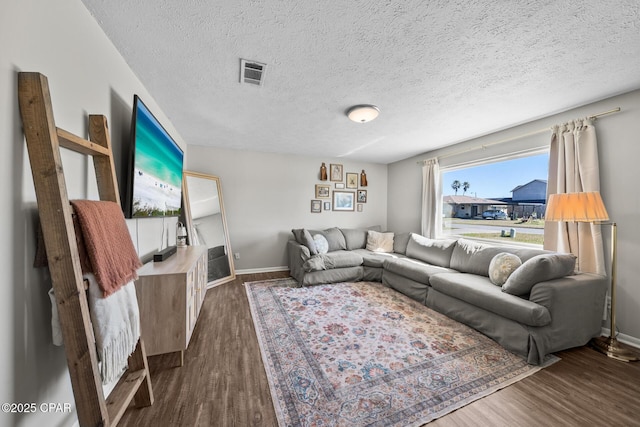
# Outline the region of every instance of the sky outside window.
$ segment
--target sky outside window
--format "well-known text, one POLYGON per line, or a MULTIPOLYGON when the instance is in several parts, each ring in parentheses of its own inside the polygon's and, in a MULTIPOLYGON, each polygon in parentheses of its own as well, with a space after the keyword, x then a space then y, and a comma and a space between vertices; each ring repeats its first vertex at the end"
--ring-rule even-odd
POLYGON ((456 191, 450 186, 456 179, 462 184, 467 181, 471 186, 464 194, 463 187, 459 188, 457 194, 490 199, 507 198, 512 196, 511 190, 520 185, 525 184, 535 179, 548 180, 548 171, 549 153, 536 155, 465 168, 442 173, 443 195, 454 195, 456 191))

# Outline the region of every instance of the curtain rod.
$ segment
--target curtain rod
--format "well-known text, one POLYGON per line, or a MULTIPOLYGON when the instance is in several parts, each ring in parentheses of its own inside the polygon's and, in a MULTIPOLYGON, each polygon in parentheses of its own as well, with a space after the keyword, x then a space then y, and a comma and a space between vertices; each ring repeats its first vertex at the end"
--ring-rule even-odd
MULTIPOLYGON (((541 129, 512 137, 505 138, 500 140, 474 147, 472 147, 462 150, 455 151, 438 156, 435 156, 439 159, 445 158, 468 152, 473 151, 480 149, 485 149, 488 147, 512 141, 523 138, 550 131, 551 127, 546 127, 541 129)), ((603 116, 617 113, 621 111, 621 107, 617 107, 610 110, 587 116, 588 119, 596 119, 603 116)), ((423 164, 427 159, 416 162, 418 164, 423 164)))

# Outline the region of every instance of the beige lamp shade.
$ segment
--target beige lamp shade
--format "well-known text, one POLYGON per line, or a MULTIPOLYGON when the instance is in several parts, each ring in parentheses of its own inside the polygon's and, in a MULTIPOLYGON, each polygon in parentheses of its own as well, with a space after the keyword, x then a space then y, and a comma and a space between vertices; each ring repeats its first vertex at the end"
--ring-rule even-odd
POLYGON ((545 220, 550 221, 585 222, 608 221, 609 217, 599 192, 579 192, 575 193, 561 193, 549 195, 545 216, 545 220))

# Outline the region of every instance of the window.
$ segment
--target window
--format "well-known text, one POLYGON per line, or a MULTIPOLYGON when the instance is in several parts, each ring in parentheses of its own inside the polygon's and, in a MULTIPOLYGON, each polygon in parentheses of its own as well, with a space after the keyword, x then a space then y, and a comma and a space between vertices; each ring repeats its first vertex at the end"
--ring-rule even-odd
POLYGON ((542 245, 544 237, 544 215, 545 211, 549 156, 548 152, 539 152, 516 158, 512 157, 498 159, 442 169, 442 195, 443 228, 441 233, 445 236, 462 237, 522 244, 542 245))

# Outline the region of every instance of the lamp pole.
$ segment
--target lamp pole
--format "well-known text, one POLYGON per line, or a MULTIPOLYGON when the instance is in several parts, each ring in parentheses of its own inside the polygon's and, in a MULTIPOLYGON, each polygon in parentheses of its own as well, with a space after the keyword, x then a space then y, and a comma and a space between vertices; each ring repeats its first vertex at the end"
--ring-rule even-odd
POLYGON ((607 355, 607 356, 618 360, 627 362, 640 360, 636 354, 624 347, 618 341, 616 337, 616 292, 617 270, 617 225, 614 221, 610 223, 604 223, 601 225, 611 225, 611 274, 610 297, 610 336, 606 338, 602 337, 594 338, 591 342, 593 347, 598 351, 607 355))

